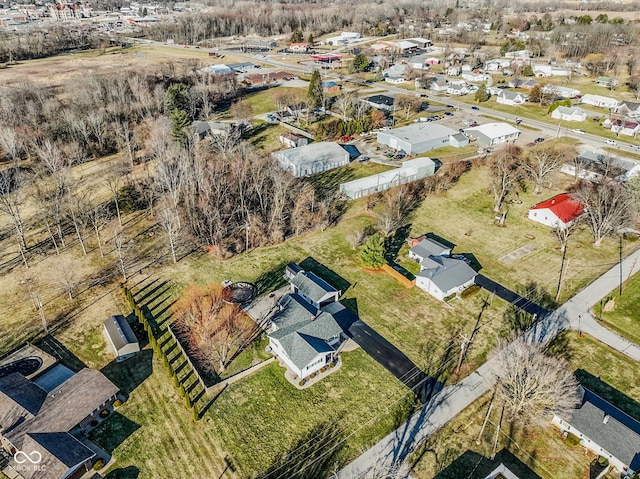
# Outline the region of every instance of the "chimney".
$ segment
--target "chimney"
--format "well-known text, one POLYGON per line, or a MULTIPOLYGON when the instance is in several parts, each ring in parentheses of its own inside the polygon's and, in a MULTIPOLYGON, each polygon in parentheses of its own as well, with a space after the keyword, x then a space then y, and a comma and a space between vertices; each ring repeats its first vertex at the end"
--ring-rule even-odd
POLYGON ((603 420, 603 424, 607 424, 609 420, 610 416, 611 415, 605 414, 603 420))
POLYGON ((555 204, 555 198, 556 197, 552 198, 552 202, 551 203, 552 205, 555 204))
POLYGON ((314 316, 313 314, 310 319, 312 321, 314 321, 316 318, 315 314, 314 316))

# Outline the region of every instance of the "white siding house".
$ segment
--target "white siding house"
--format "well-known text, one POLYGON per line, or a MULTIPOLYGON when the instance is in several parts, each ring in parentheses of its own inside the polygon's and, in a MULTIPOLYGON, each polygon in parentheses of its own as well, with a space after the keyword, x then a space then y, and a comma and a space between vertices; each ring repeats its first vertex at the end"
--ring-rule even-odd
POLYGON ((570 107, 560 106, 551 113, 551 117, 555 119, 563 120, 568 121, 579 121, 581 122, 586 120, 586 112, 578 107, 570 107))
POLYGON ((506 90, 500 90, 496 98, 497 103, 512 106, 520 105, 525 103, 528 97, 522 93, 518 92, 514 92, 506 90))
POLYGON ((619 102, 616 99, 599 95, 586 94, 580 99, 581 103, 593 106, 604 108, 616 108, 619 102))

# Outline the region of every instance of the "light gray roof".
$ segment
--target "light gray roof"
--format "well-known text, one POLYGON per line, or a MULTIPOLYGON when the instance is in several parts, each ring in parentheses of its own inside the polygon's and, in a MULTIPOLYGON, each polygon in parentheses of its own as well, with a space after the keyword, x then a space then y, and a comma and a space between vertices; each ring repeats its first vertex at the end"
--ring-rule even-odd
POLYGON ((314 301, 317 302, 321 301, 328 293, 336 293, 338 290, 311 272, 303 271, 299 271, 290 281, 290 283, 297 287, 300 292, 314 301))
POLYGON ((514 100, 520 97, 526 98, 527 97, 523 94, 519 92, 514 92, 506 90, 501 90, 498 96, 501 97, 511 100, 514 100))
POLYGON ((574 427, 634 470, 640 470, 640 423, 628 415, 588 389, 584 389, 584 394, 580 407, 572 412, 571 416, 567 421, 574 427), (608 423, 604 423, 605 414, 609 416, 608 423))
POLYGON ((429 278, 441 291, 445 292, 462 285, 475 277, 477 274, 466 262, 456 259, 444 257, 438 257, 432 256, 431 259, 440 264, 436 267, 423 270, 416 275, 422 277, 429 278))
POLYGON ((426 258, 430 256, 439 256, 450 251, 452 249, 448 247, 431 238, 424 238, 415 246, 410 249, 410 251, 421 258, 426 258))
POLYGON ((471 128, 465 130, 466 133, 473 135, 482 134, 491 139, 522 133, 518 129, 507 123, 498 122, 484 124, 471 128))
POLYGON ((436 123, 426 123, 417 123, 383 132, 378 133, 379 136, 386 135, 411 143, 418 143, 427 142, 436 139, 443 138, 456 133, 456 131, 443 125, 436 123))
POLYGON ((113 316, 104 321, 104 326, 106 331, 114 345, 117 351, 119 351, 124 347, 130 344, 137 344, 137 339, 134 333, 125 317, 121 315, 113 316))
POLYGON ((451 137, 453 138, 457 141, 459 142, 463 142, 468 140, 468 139, 464 134, 460 133, 456 133, 451 137))
POLYGON ((301 166, 312 163, 319 162, 328 161, 337 157, 348 158, 348 153, 338 143, 332 142, 320 142, 318 143, 313 143, 295 148, 275 152, 278 156, 297 166, 301 166))
POLYGON ((580 114, 585 113, 583 112, 585 111, 578 107, 574 107, 558 106, 557 111, 561 114, 571 115, 576 114, 580 114))

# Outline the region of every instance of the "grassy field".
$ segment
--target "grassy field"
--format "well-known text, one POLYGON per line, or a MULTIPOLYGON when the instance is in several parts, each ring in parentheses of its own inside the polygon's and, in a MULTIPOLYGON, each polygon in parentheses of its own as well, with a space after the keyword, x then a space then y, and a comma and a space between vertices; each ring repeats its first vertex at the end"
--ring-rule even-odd
POLYGON ((596 314, 601 315, 603 325, 635 343, 640 344, 640 302, 640 275, 636 275, 628 280, 623 289, 623 294, 621 297, 618 290, 613 291, 611 294, 604 298, 602 303, 594 304, 594 310, 596 314), (601 311, 604 305, 610 298, 615 304, 613 311, 601 311))
MULTIPOLYGON (((472 478, 482 478, 502 462, 522 479, 588 477, 589 465, 594 456, 585 454, 581 448, 573 448, 567 445, 561 434, 554 427, 535 426, 524 429, 516 425, 503 427, 497 450, 498 454, 495 461, 489 461, 499 419, 499 412, 492 412, 486 429, 477 444, 482 422, 487 411, 489 399, 487 395, 474 403, 423 445, 414 457, 416 464, 413 473, 416 479, 436 478, 440 479, 465 477, 472 478)), ((628 413, 637 417, 640 413, 640 388, 635 378, 637 363, 586 336, 578 340, 576 333, 567 333, 560 342, 562 354, 568 357, 580 382, 628 413)))

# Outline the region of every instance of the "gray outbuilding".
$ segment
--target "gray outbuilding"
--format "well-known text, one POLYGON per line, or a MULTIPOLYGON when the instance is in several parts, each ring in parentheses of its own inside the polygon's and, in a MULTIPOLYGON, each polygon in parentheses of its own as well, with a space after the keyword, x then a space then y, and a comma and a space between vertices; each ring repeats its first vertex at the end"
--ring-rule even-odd
POLYGON ((272 153, 272 157, 278 161, 284 168, 290 171, 293 176, 299 177, 322 172, 349 164, 349 155, 347 151, 338 144, 333 142, 320 142, 280 151, 272 153))
POLYGON ((449 145, 451 136, 457 132, 443 125, 435 123, 416 123, 407 126, 379 132, 377 135, 377 141, 394 149, 403 151, 408 154, 419 154, 434 149, 449 145))
POLYGON ((133 331, 125 317, 121 315, 117 315, 109 317, 104 323, 104 331, 109 348, 116 356, 116 361, 120 362, 134 355, 140 351, 139 343, 133 331))

